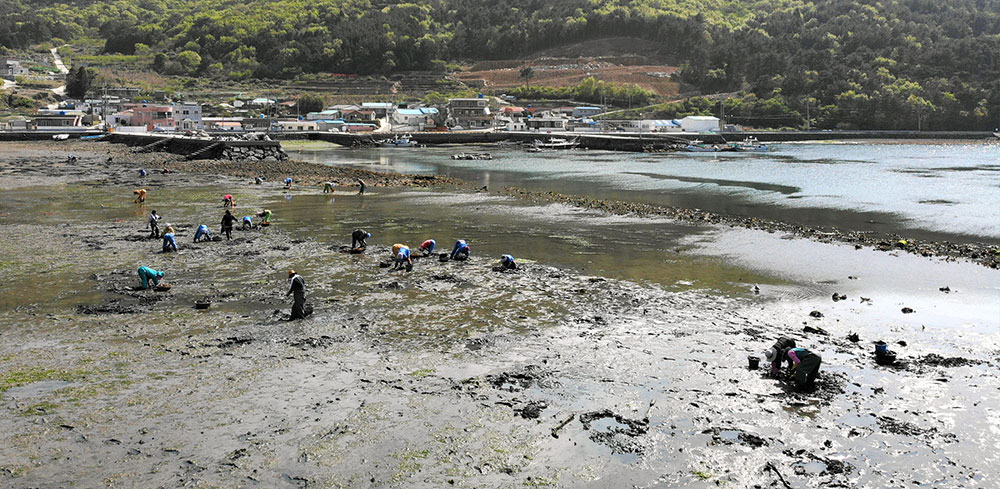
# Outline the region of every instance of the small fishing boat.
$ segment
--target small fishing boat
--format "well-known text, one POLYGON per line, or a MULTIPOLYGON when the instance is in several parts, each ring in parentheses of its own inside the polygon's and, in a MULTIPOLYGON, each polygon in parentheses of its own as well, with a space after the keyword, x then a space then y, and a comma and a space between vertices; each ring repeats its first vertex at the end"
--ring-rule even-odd
POLYGON ((403 147, 417 147, 417 142, 412 139, 410 135, 405 135, 401 137, 399 136, 392 139, 386 139, 379 142, 380 146, 385 147, 394 147, 398 148, 403 147))
POLYGON ((722 150, 718 145, 708 144, 700 140, 693 140, 686 145, 683 150, 690 152, 718 152, 722 150))
POLYGON ((60 141, 69 139, 69 134, 56 134, 52 136, 52 139, 55 140, 60 141))
POLYGON ((534 140, 533 147, 540 149, 571 149, 576 147, 580 144, 576 139, 570 140, 562 138, 550 138, 546 141, 534 140))
POLYGON ((769 152, 770 150, 767 144, 760 143, 756 137, 750 136, 740 142, 732 143, 731 146, 736 152, 769 152))

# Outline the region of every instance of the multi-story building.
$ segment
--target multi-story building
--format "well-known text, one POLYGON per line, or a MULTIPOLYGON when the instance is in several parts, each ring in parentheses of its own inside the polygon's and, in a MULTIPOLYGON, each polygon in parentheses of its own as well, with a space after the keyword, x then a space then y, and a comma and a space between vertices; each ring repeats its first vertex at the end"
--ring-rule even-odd
POLYGON ((477 97, 475 98, 459 98, 449 99, 449 117, 456 127, 460 127, 464 129, 479 129, 492 127, 493 119, 491 115, 488 100, 483 97, 477 97))

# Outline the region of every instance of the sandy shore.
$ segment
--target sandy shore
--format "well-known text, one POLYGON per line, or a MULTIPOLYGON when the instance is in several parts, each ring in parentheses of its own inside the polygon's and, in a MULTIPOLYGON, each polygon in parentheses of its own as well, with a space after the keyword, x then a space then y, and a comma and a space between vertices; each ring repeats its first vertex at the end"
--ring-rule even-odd
MULTIPOLYGON (((996 479, 1000 344, 993 324, 969 324, 954 332, 924 328, 915 315, 870 319, 858 304, 819 316, 753 296, 733 297, 699 291, 671 292, 659 286, 578 274, 541 263, 525 263, 517 273, 494 273, 495 260, 477 255, 465 263, 420 259, 410 274, 380 267, 391 244, 377 241, 362 256, 342 253, 349 236, 299 235, 281 220, 266 230, 237 231, 232 241, 193 244, 193 227, 205 216, 221 215, 219 189, 234 188, 241 212, 285 198, 277 181, 288 174, 311 186, 331 178, 349 186, 362 173, 312 166, 273 167, 264 186, 246 185, 257 168, 181 162, 159 154, 135 156, 98 143, 77 143, 78 165, 64 165, 48 146, 20 143, 0 147, 0 221, 2 233, 0 344, 0 480, 5 487, 974 487, 996 479), (819 389, 803 395, 746 367, 748 355, 758 354, 780 335, 790 335, 825 359, 819 389), (144 182, 178 231, 179 254, 163 254, 144 226, 146 211, 128 201, 137 168, 166 167, 176 173, 149 175, 144 182), (304 274, 315 313, 304 321, 287 322, 286 269, 304 274), (165 271, 170 292, 134 291, 139 264, 165 271), (871 351, 875 339, 889 340, 902 357, 895 367, 876 366, 871 351), (193 309, 195 299, 213 302, 207 311, 193 309)), ((365 173, 369 186, 395 185, 420 187, 449 182, 365 173)))

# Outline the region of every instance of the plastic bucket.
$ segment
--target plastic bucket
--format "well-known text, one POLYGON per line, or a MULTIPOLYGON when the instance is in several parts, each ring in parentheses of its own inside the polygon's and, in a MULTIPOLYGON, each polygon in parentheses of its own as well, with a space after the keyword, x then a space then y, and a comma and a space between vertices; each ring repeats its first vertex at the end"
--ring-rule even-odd
POLYGON ((887 351, 888 345, 883 341, 877 341, 875 344, 875 353, 878 355, 882 355, 886 354, 888 350, 887 351))
POLYGON ((748 355, 748 366, 749 370, 757 370, 759 367, 760 358, 754 355, 750 355, 749 357, 748 355))

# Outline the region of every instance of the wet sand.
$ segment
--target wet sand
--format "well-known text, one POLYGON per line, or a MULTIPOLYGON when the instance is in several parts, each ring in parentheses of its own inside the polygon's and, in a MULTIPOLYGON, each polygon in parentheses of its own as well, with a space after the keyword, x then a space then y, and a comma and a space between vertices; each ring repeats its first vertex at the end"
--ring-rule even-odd
MULTIPOLYGON (((997 474, 1000 341, 995 320, 947 321, 914 304, 916 314, 876 314, 851 291, 847 302, 814 303, 702 290, 673 290, 659 283, 622 280, 529 260, 515 273, 495 273, 493 255, 476 253, 468 263, 420 259, 410 274, 380 268, 394 237, 420 234, 404 220, 377 234, 365 255, 342 254, 349 236, 306 232, 318 222, 358 219, 398 196, 398 190, 376 187, 365 203, 350 189, 339 189, 334 207, 314 195, 320 188, 280 190, 280 173, 261 186, 247 185, 246 176, 197 173, 152 174, 142 182, 152 192, 145 208, 130 203, 136 168, 164 162, 121 153, 108 165, 102 144, 72 149, 84 161, 75 167, 51 165, 51 148, 0 146, 0 223, 2 227, 0 385, 5 416, 0 419, 0 485, 15 487, 718 487, 974 487, 987 485, 997 474), (746 355, 758 354, 780 335, 790 335, 825 359, 818 391, 800 395, 746 367, 746 355), (194 228, 200 221, 217 231, 219 194, 232 188, 241 214, 266 206, 276 210, 275 225, 260 231, 236 231, 233 242, 190 243, 194 228), (304 321, 287 322, 286 269, 302 272, 315 313, 304 321), (154 207, 178 228, 179 254, 161 254, 158 239, 146 239, 145 214, 154 207), (139 264, 165 271, 170 292, 133 291, 139 264), (876 339, 887 340, 903 361, 893 367, 876 366, 871 350, 876 339), (194 310, 194 300, 212 300, 209 310, 194 310)), ((425 204, 404 199, 408 213, 432 212, 439 199, 425 204)), ((426 182, 372 175, 375 181, 419 187, 426 182)), ((467 190, 444 185, 432 189, 469 201, 467 190)), ((392 215, 371 218, 391 224, 392 215)))

